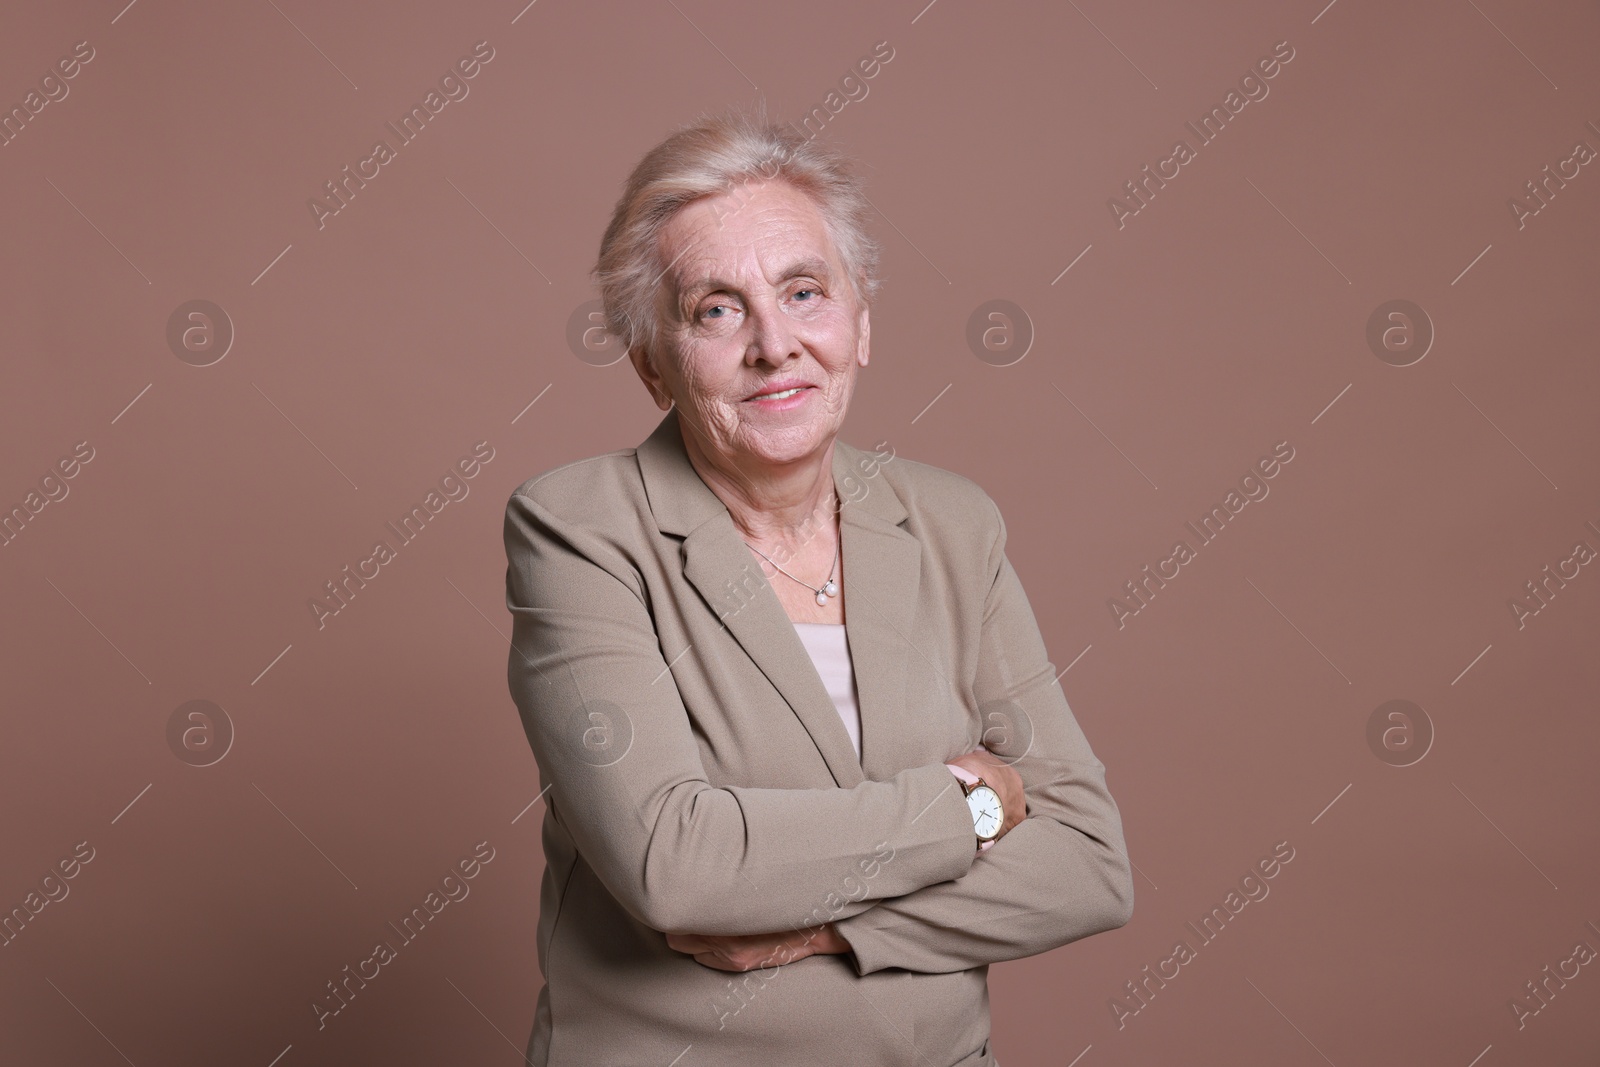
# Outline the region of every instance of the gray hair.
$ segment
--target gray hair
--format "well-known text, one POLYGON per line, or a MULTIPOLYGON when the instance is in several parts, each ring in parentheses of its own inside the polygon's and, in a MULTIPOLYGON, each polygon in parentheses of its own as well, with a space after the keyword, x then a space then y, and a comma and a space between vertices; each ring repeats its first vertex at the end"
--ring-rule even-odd
POLYGON ((690 204, 752 182, 780 180, 811 197, 840 256, 858 302, 870 306, 879 287, 879 246, 866 227, 871 208, 849 159, 792 126, 777 125, 735 110, 701 117, 677 130, 647 152, 628 178, 605 233, 593 274, 599 285, 606 330, 629 350, 654 344, 659 335, 657 288, 667 265, 660 262, 659 235, 670 219, 690 204))

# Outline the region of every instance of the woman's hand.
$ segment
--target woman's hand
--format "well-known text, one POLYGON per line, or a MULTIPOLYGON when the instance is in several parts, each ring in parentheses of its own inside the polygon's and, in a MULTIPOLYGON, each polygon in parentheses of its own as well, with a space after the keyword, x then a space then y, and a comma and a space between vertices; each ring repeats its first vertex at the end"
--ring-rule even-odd
POLYGON ((778 933, 745 935, 700 935, 666 934, 668 946, 676 951, 691 955, 704 966, 724 971, 741 972, 790 963, 814 954, 843 954, 851 951, 851 946, 834 929, 831 924, 778 933))
POLYGON ((1021 778, 1012 766, 984 748, 980 748, 945 762, 955 764, 980 777, 999 795, 1005 816, 996 841, 1002 838, 1025 818, 1027 813, 1026 799, 1021 778))

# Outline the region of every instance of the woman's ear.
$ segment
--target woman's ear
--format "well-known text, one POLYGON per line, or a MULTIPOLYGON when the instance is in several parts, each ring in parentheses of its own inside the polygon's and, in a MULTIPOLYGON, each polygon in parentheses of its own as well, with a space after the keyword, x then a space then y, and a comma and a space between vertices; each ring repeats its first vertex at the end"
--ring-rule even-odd
POLYGON ((643 346, 637 346, 629 351, 629 357, 638 375, 651 395, 653 401, 660 410, 665 411, 670 409, 673 401, 662 377, 656 369, 649 350, 643 346))
POLYGON ((864 368, 868 365, 870 356, 870 309, 864 305, 859 312, 859 333, 857 357, 858 365, 864 368))

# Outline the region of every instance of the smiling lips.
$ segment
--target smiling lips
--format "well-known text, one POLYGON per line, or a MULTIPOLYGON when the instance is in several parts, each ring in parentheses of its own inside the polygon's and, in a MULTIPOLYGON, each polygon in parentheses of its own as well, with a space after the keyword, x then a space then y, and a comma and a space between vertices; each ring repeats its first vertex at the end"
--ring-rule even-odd
POLYGON ((775 383, 761 392, 746 398, 746 402, 754 402, 766 404, 777 403, 793 399, 806 390, 812 388, 808 383, 797 381, 783 381, 775 383))

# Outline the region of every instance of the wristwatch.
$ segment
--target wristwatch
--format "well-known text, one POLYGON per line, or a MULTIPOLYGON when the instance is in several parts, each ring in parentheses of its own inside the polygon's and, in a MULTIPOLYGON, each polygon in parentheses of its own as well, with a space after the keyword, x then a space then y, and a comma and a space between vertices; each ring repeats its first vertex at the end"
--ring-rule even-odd
POLYGON ((993 846, 1004 823, 1003 805, 997 792, 980 778, 958 764, 946 764, 947 768, 956 776, 962 787, 973 819, 978 852, 993 846))

